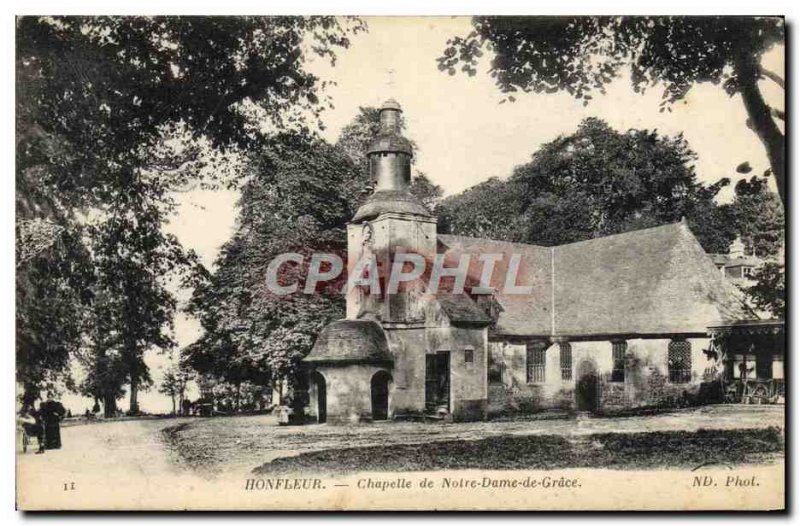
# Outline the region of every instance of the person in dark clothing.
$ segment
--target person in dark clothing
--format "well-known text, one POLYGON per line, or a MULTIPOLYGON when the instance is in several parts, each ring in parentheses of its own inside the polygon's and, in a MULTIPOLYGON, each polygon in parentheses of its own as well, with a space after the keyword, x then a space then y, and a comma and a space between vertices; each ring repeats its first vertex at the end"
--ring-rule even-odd
POLYGON ((59 402, 52 399, 49 395, 47 400, 41 403, 39 407, 39 413, 41 420, 44 426, 45 449, 61 449, 60 424, 66 413, 64 406, 59 402))

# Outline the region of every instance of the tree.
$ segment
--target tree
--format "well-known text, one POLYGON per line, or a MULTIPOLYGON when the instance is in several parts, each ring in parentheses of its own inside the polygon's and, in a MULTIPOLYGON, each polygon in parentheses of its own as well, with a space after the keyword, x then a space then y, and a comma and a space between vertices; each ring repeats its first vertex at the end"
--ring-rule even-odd
POLYGON ((416 175, 412 180, 409 190, 412 195, 416 196, 425 207, 432 212, 434 212, 442 198, 443 194, 443 189, 431 181, 425 173, 417 171, 416 175))
POLYGON ((97 277, 96 287, 103 292, 103 301, 97 315, 106 335, 106 345, 117 351, 126 374, 125 378, 130 386, 130 414, 138 413, 138 391, 152 382, 143 356, 146 351, 155 347, 164 351, 171 349, 175 344, 171 336, 176 300, 167 287, 168 280, 179 273, 180 269, 193 263, 193 254, 185 252, 174 236, 165 234, 161 228, 163 217, 157 204, 147 200, 148 193, 144 190, 131 193, 128 199, 116 203, 109 218, 91 228, 97 277))
POLYGON ((473 17, 473 31, 468 35, 451 38, 438 61, 440 70, 455 74, 458 67, 472 77, 477 71, 478 60, 487 49, 493 53, 490 72, 500 90, 513 102, 517 92, 553 93, 561 90, 588 104, 595 93, 604 93, 606 85, 618 77, 623 68, 630 67, 633 90, 642 93, 647 87, 660 83, 665 87, 660 110, 670 110, 671 105, 684 98, 693 85, 705 82, 720 84, 730 96, 740 94, 749 118, 747 124, 764 144, 781 197, 785 204, 785 160, 784 135, 776 121, 785 121, 784 111, 767 105, 759 87, 759 80, 768 79, 784 89, 784 79, 761 66, 761 57, 772 48, 784 44, 784 20, 779 17, 573 17, 473 17))
POLYGON ((573 242, 686 219, 703 246, 708 252, 725 252, 735 236, 734 227, 728 207, 715 205, 714 197, 729 181, 723 179, 712 185, 706 186, 697 181, 693 166, 695 156, 682 136, 667 137, 648 130, 615 131, 600 119, 590 118, 583 121, 574 134, 556 138, 534 153, 530 162, 516 167, 508 181, 491 179, 455 196, 445 199, 439 207, 443 229, 452 233, 549 246, 573 242))
POLYGON ((782 262, 767 262, 761 268, 757 269, 752 277, 755 282, 752 286, 745 288, 745 293, 757 309, 768 312, 772 315, 781 319, 785 318, 785 311, 786 307, 784 266, 782 262))
MULTIPOLYGON (((233 386, 236 394, 243 383, 273 383, 287 378, 296 386, 295 404, 302 405, 304 391, 301 387, 300 361, 311 349, 318 333, 327 323, 344 315, 344 301, 335 282, 313 294, 276 295, 266 287, 265 271, 274 257, 285 252, 296 252, 305 256, 306 266, 313 252, 345 254, 346 248, 345 226, 355 213, 366 182, 364 172, 355 165, 344 150, 306 134, 283 134, 276 137, 269 147, 249 159, 247 182, 242 186, 237 227, 232 239, 223 246, 212 273, 200 269, 189 311, 199 318, 205 332, 203 339, 184 351, 184 360, 198 370, 233 386)), ((291 282, 299 280, 300 291, 304 286, 302 269, 286 264, 285 274, 279 279, 291 282)))
POLYGON ((516 236, 511 230, 512 226, 511 222, 498 219, 513 217, 514 212, 520 210, 520 201, 507 190, 507 183, 494 177, 480 183, 457 195, 451 196, 443 200, 436 209, 439 232, 502 240, 510 240, 516 236))
MULTIPOLYGON (((102 400, 105 417, 110 418, 116 416, 117 410, 117 401, 126 394, 124 387, 128 377, 128 372, 120 351, 109 342, 103 324, 103 316, 98 316, 92 319, 94 324, 88 349, 83 349, 77 355, 80 362, 87 372, 86 377, 78 388, 80 393, 95 400, 95 406, 102 400)), ((97 308, 103 309, 104 301, 96 301, 97 308)))
POLYGON ((80 350, 88 333, 87 319, 93 298, 92 288, 94 279, 90 254, 82 240, 82 230, 64 229, 54 236, 48 246, 27 260, 19 262, 16 275, 16 378, 22 389, 22 404, 29 408, 46 390, 53 391, 56 385, 64 381, 70 382, 69 370, 70 358, 80 350))
POLYGON ((279 129, 293 124, 300 110, 318 114, 323 107, 317 91, 326 84, 304 68, 307 52, 333 60, 337 49, 349 46, 348 35, 363 28, 359 20, 320 17, 23 17, 17 20, 17 94, 18 167, 25 172, 38 165, 48 168, 37 175, 42 181, 68 191, 76 204, 88 199, 105 204, 113 199, 116 188, 126 187, 134 170, 146 164, 143 159, 166 136, 184 131, 194 139, 205 137, 216 148, 261 146, 269 133, 252 120, 260 117, 279 129))
POLYGON ((754 176, 750 180, 742 179, 735 185, 735 198, 731 207, 735 221, 737 232, 742 238, 748 252, 762 258, 774 258, 782 253, 785 223, 783 211, 779 198, 767 188, 767 179, 754 176))
POLYGON ((120 377, 131 382, 131 409, 136 411, 136 392, 149 378, 142 355, 146 348, 169 346, 167 334, 175 301, 163 286, 169 274, 187 261, 172 239, 159 233, 163 222, 175 208, 169 194, 194 179, 214 176, 239 149, 261 147, 275 129, 297 127, 300 111, 318 115, 324 105, 319 94, 326 84, 304 68, 309 53, 334 61, 336 50, 349 46, 348 36, 364 28, 359 20, 328 17, 31 17, 17 18, 16 74, 18 305, 18 378, 25 387, 24 399, 36 398, 41 385, 65 371, 69 353, 77 350, 86 334, 84 363, 92 367, 85 388, 114 403, 123 394, 120 377), (91 244, 90 257, 83 257, 77 248, 64 251, 59 236, 74 245, 91 244), (80 287, 85 260, 96 276, 91 287, 80 287), (61 317, 48 316, 47 300, 60 301, 61 317), (88 289, 103 301, 99 309, 83 291, 88 289), (111 331, 107 339, 96 327, 111 331))
POLYGON ((172 404, 172 414, 176 415, 179 407, 182 411, 183 402, 189 378, 189 374, 185 371, 181 369, 179 365, 175 364, 171 364, 164 374, 162 381, 158 389, 159 393, 164 394, 170 397, 172 404))
MULTIPOLYGON (((763 266, 757 269, 751 277, 752 285, 743 287, 743 291, 751 304, 758 310, 767 312, 774 317, 785 318, 784 236, 785 222, 782 206, 777 196, 768 189, 767 179, 755 176, 748 179, 741 179, 735 187, 736 196, 731 206, 737 232, 742 239, 748 252, 766 260, 763 266)), ((739 172, 750 173, 749 165, 746 169, 742 163, 739 172)))

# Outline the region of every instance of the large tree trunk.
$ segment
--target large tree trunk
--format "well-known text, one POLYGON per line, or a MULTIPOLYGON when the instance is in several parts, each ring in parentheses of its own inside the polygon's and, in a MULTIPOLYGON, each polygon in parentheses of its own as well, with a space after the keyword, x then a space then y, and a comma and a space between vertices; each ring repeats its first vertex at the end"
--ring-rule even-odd
POLYGON ((116 416, 117 407, 116 403, 116 399, 110 395, 106 395, 104 398, 104 416, 107 418, 112 418, 116 416))
POLYGON ((734 66, 739 88, 749 119, 749 126, 754 131, 765 146, 780 197, 785 207, 785 138, 773 119, 771 109, 766 103, 758 86, 759 68, 755 58, 751 56, 743 55, 736 61, 734 66))
POLYGON ((138 414, 139 410, 138 401, 138 380, 134 378, 131 380, 130 389, 130 397, 129 414, 133 415, 138 414))

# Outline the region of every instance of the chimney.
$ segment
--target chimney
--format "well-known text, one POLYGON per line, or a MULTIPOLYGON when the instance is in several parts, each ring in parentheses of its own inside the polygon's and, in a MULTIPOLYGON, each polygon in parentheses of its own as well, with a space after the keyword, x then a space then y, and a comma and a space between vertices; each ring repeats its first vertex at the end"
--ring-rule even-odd
POLYGON ((380 130, 378 135, 370 145, 368 151, 368 156, 371 175, 376 182, 376 191, 392 191, 407 192, 410 184, 410 162, 413 154, 410 142, 400 134, 400 126, 402 109, 396 101, 389 99, 380 107, 380 130))

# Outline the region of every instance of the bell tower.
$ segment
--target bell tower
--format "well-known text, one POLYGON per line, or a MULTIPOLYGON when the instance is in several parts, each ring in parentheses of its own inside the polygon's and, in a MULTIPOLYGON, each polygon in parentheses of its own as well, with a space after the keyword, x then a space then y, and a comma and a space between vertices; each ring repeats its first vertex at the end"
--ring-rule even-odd
POLYGON ((358 210, 348 226, 348 269, 351 273, 355 265, 365 257, 374 256, 381 289, 380 294, 371 294, 365 288, 357 288, 347 294, 347 318, 354 319, 372 317, 384 323, 416 324, 425 322, 421 299, 421 283, 411 283, 394 294, 386 294, 389 277, 396 253, 418 253, 430 263, 436 252, 436 220, 420 201, 410 193, 412 145, 401 133, 402 109, 396 101, 389 99, 380 107, 380 131, 368 148, 368 157, 371 176, 376 183, 374 192, 358 210))

